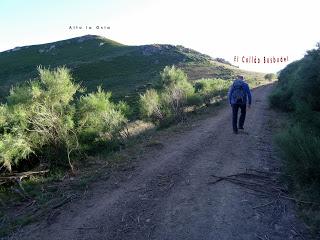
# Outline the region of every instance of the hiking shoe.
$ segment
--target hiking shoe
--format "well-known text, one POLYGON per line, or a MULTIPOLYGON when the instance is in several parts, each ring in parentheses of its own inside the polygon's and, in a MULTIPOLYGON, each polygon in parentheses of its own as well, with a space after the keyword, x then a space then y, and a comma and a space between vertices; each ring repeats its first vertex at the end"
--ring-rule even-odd
POLYGON ((238 131, 233 131, 234 134, 238 134, 238 131))
POLYGON ((237 128, 240 130, 244 130, 244 128, 242 127, 237 128))

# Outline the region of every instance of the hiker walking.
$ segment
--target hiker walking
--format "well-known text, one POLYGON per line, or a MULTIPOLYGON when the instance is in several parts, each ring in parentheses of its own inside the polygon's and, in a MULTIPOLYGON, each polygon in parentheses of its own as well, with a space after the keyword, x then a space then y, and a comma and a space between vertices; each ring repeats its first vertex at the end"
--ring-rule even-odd
POLYGON ((235 79, 229 90, 228 96, 229 102, 232 108, 232 115, 233 113, 232 120, 233 131, 236 135, 238 133, 238 129, 242 129, 243 130, 246 114, 247 100, 248 98, 248 108, 250 108, 251 104, 251 93, 248 84, 244 81, 244 77, 242 76, 237 76, 237 79, 235 79), (240 107, 241 112, 238 124, 238 111, 240 107))

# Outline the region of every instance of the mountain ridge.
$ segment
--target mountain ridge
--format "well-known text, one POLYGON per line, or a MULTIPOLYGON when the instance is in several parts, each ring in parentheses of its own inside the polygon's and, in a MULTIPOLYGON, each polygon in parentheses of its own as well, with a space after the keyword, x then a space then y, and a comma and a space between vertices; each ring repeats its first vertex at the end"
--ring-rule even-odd
POLYGON ((40 65, 47 68, 54 68, 60 66, 65 66, 70 68, 75 81, 82 83, 89 91, 94 91, 99 85, 108 91, 112 91, 114 98, 120 99, 131 94, 135 99, 139 94, 144 92, 147 87, 152 85, 159 76, 159 72, 167 65, 175 65, 185 70, 191 80, 195 80, 203 77, 229 79, 240 73, 248 74, 249 72, 241 70, 223 61, 219 58, 216 60, 209 56, 180 45, 162 44, 150 44, 133 46, 129 45, 125 45, 110 39, 96 35, 86 35, 43 44, 41 44, 17 47, 0 53, 0 101, 4 101, 12 86, 25 82, 37 76, 37 67, 40 65))
POLYGON ((81 42, 92 39, 108 40, 109 41, 114 42, 120 45, 124 45, 113 40, 106 38, 102 36, 96 35, 86 34, 88 35, 83 35, 81 36, 64 39, 50 42, 44 43, 34 44, 21 46, 17 46, 13 48, 2 51, 0 51, 0 53, 11 52, 17 51, 21 49, 25 49, 31 47, 39 46, 43 45, 54 44, 71 41, 76 41, 81 42))

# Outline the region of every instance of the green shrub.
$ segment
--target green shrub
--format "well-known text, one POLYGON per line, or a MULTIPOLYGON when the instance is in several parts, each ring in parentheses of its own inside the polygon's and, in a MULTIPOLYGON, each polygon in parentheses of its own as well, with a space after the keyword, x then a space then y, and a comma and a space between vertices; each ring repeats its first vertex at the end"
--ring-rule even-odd
POLYGON ((196 81, 194 85, 189 82, 186 74, 180 69, 173 66, 169 67, 167 66, 160 74, 161 79, 159 80, 158 90, 153 89, 149 90, 144 94, 140 96, 140 111, 143 118, 150 120, 157 124, 163 125, 167 125, 175 121, 182 121, 185 117, 184 110, 186 106, 194 105, 199 106, 203 104, 210 104, 214 98, 221 98, 226 95, 232 82, 227 80, 217 79, 203 79, 196 81))
POLYGON ((141 117, 155 122, 157 121, 161 121, 164 117, 164 115, 161 109, 162 108, 161 104, 160 97, 156 90, 152 89, 148 90, 147 90, 145 94, 141 95, 140 94, 140 99, 139 101, 141 117))
POLYGON ((295 100, 297 103, 301 101, 306 102, 310 106, 312 110, 316 111, 320 111, 320 99, 319 95, 320 89, 320 45, 318 48, 313 50, 309 50, 301 62, 297 75, 298 75, 297 79, 294 83, 293 88, 295 100))
POLYGON ((277 135, 276 140, 277 143, 280 147, 284 162, 285 170, 287 174, 287 181, 290 183, 291 189, 294 193, 296 198, 315 203, 311 205, 303 205, 301 209, 301 214, 309 227, 310 227, 312 233, 316 235, 319 234, 320 224, 320 207, 319 203, 320 193, 320 139, 319 130, 317 133, 314 129, 298 124, 290 128, 288 128, 277 135))
POLYGON ((289 128, 281 133, 277 136, 276 140, 284 154, 284 158, 286 162, 285 166, 286 166, 289 175, 294 176, 294 179, 302 188, 311 184, 317 184, 320 188, 320 137, 318 136, 310 129, 305 128, 298 124, 294 126, 289 128))
POLYGON ((160 83, 161 86, 168 86, 176 84, 180 82, 186 82, 188 81, 187 76, 182 69, 177 68, 174 66, 166 66, 160 74, 161 78, 160 83))
POLYGON ((307 52, 307 54, 300 60, 290 64, 279 73, 279 81, 274 90, 269 97, 270 106, 286 111, 294 112, 293 116, 296 122, 302 123, 303 122, 305 126, 319 126, 320 124, 319 116, 320 110, 320 99, 319 95, 320 89, 320 49, 318 45, 318 48, 307 52))
POLYGON ((316 135, 320 133, 320 98, 319 94, 320 90, 320 47, 310 51, 300 60, 290 64, 279 73, 279 81, 274 91, 269 97, 270 105, 281 110, 293 112, 293 126, 291 126, 280 135, 277 141, 283 150, 286 157, 288 166, 297 178, 297 182, 302 183, 308 182, 310 185, 313 180, 318 182, 316 175, 320 173, 319 169, 320 150, 319 139, 316 135))
POLYGON ((168 114, 166 114, 167 118, 167 120, 173 120, 180 121, 183 119, 184 115, 183 108, 185 107, 187 99, 187 94, 184 89, 176 85, 174 85, 170 87, 166 87, 164 91, 161 94, 161 100, 163 108, 164 109, 166 109, 168 114), (174 119, 168 119, 170 118, 168 117, 172 118, 174 119))
POLYGON ((196 93, 195 93, 191 95, 187 98, 187 105, 190 106, 200 106, 202 105, 204 101, 202 96, 200 94, 196 93))
POLYGON ((12 167, 12 165, 17 164, 22 160, 27 158, 33 151, 33 150, 29 140, 28 142, 27 136, 22 135, 22 133, 7 133, 0 135, 0 162, 4 167, 10 171, 11 171, 12 167))
POLYGON ((210 104, 211 101, 216 97, 222 97, 226 95, 230 86, 232 82, 227 80, 219 79, 201 79, 197 81, 196 81, 194 87, 195 85, 195 91, 202 97, 205 104, 210 104))
POLYGON ((278 79, 279 80, 277 86, 274 91, 269 98, 270 105, 276 108, 286 111, 294 111, 298 103, 305 102, 311 106, 313 110, 320 111, 320 101, 318 95, 320 88, 320 56, 319 58, 320 48, 312 50, 307 53, 303 59, 294 62, 290 64, 284 69, 280 73, 278 79))
POLYGON ((39 74, 39 78, 24 85, 15 87, 11 90, 7 100, 8 104, 6 118, 6 126, 3 127, 3 135, 1 136, 2 154, 1 161, 10 171, 12 164, 16 164, 21 160, 26 159, 30 153, 35 152, 44 154, 50 158, 51 164, 54 162, 60 164, 60 160, 63 161, 67 160, 72 169, 70 157, 71 152, 77 148, 77 143, 74 131, 73 117, 74 111, 70 103, 73 99, 75 93, 80 89, 79 85, 73 83, 69 70, 65 68, 57 68, 54 72, 47 69, 38 68, 39 74), (8 144, 12 141, 16 141, 16 149, 14 149, 8 144))
POLYGON ((188 97, 194 96, 194 89, 192 85, 188 80, 187 75, 180 69, 173 66, 171 67, 167 66, 160 74, 161 78, 159 82, 158 91, 154 89, 147 90, 145 94, 140 95, 140 112, 142 117, 148 120, 150 120, 157 124, 163 125, 167 125, 174 121, 181 121, 184 117, 184 108, 186 105, 188 97))
POLYGON ((314 229, 315 234, 319 233, 320 225, 320 206, 319 202, 320 194, 320 97, 319 95, 320 89, 320 46, 318 45, 317 49, 311 50, 300 60, 290 64, 280 72, 277 84, 273 92, 269 97, 270 105, 281 110, 291 112, 290 116, 292 123, 277 136, 276 141, 282 151, 283 157, 288 175, 287 179, 292 183, 293 192, 302 199, 317 203, 312 205, 303 207, 303 214, 309 226, 314 229))
POLYGON ((79 136, 80 142, 86 149, 98 142, 103 142, 115 140, 119 138, 121 130, 123 129, 127 122, 125 115, 125 111, 129 111, 127 105, 123 102, 116 104, 112 103, 110 99, 111 97, 111 93, 107 93, 102 90, 99 86, 97 92, 89 94, 80 98, 77 108, 77 112, 78 124, 77 131, 79 132, 79 136))
POLYGON ((7 124, 7 118, 8 110, 7 105, 0 104, 0 134, 3 134, 4 133, 4 129, 7 124))
POLYGON ((276 75, 273 73, 267 73, 269 74, 265 74, 264 79, 270 81, 274 80, 275 78, 276 80, 276 75))
POLYGON ((193 85, 188 81, 186 80, 187 81, 182 81, 176 83, 176 84, 166 87, 168 88, 172 88, 170 87, 174 88, 179 89, 181 90, 184 97, 188 98, 188 97, 193 95, 195 92, 193 85))
POLYGON ((133 114, 133 112, 129 105, 125 102, 123 101, 119 101, 118 104, 116 104, 114 105, 116 110, 120 111, 123 115, 127 118, 133 114))
POLYGON ((269 103, 271 107, 276 108, 277 108, 283 111, 290 112, 294 110, 294 105, 292 101, 292 97, 293 95, 292 91, 283 89, 284 88, 277 87, 269 96, 269 103))
POLYGON ((110 101, 111 93, 105 93, 100 87, 96 93, 92 93, 81 97, 79 101, 74 98, 76 94, 83 91, 78 84, 74 84, 69 70, 63 67, 61 67, 52 71, 38 67, 39 77, 22 85, 15 87, 11 90, 7 100, 7 105, 0 105, 0 163, 10 171, 13 166, 27 159, 32 153, 47 164, 51 165, 69 165, 73 172, 72 159, 79 150, 86 150, 98 141, 103 142, 107 142, 112 141, 117 138, 127 121, 125 114, 129 112, 128 106, 123 102, 115 104, 110 101))

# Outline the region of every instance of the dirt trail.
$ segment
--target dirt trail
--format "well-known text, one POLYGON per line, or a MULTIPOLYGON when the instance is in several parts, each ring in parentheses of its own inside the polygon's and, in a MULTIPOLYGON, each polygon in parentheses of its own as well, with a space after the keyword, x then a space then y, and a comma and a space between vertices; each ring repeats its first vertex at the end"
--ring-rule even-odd
POLYGON ((190 131, 162 138, 163 148, 153 149, 146 153, 134 170, 126 172, 121 178, 114 177, 96 185, 91 191, 90 197, 67 206, 50 222, 31 225, 12 238, 27 239, 69 239, 108 239, 112 240, 121 239, 167 239, 182 240, 193 239, 200 240, 205 239, 216 240, 249 239, 309 239, 303 235, 304 228, 295 216, 294 204, 288 200, 257 194, 257 192, 226 181, 221 181, 215 184, 207 184, 213 179, 212 174, 222 176, 244 172, 248 169, 253 169, 265 171, 276 171, 279 167, 279 161, 275 155, 275 151, 271 145, 272 132, 276 123, 274 112, 268 109, 266 98, 272 89, 271 85, 257 88, 253 93, 253 106, 248 112, 245 125, 246 131, 238 135, 233 135, 231 128, 231 112, 228 106, 223 108, 215 115, 197 122, 190 131))

